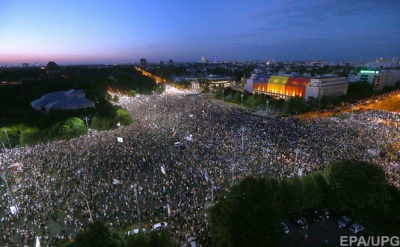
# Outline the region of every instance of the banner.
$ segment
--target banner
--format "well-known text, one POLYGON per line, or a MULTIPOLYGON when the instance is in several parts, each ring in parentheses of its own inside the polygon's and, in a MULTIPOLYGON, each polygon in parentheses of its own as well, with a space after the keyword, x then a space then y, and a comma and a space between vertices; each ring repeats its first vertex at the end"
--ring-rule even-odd
POLYGON ((159 167, 161 168, 161 172, 164 174, 166 174, 166 171, 164 167, 163 166, 159 167))
POLYGON ((303 174, 303 169, 299 169, 298 172, 298 176, 300 176, 300 178, 303 174))

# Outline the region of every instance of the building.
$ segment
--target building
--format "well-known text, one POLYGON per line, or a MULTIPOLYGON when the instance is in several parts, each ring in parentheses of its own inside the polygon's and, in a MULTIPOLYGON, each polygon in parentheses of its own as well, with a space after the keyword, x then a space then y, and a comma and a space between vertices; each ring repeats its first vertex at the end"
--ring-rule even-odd
POLYGON ((84 90, 78 90, 72 89, 67 91, 58 91, 49 93, 44 95, 39 99, 37 99, 31 102, 31 105, 35 110, 48 112, 54 109, 73 110, 77 109, 94 108, 96 104, 90 100, 85 98, 85 94, 84 90))
POLYGON ((377 78, 379 71, 377 70, 362 70, 357 74, 358 81, 367 82, 372 85, 374 84, 377 78))
POLYGON ((141 58, 140 61, 140 66, 142 69, 146 69, 148 65, 147 60, 145 58, 141 58))
POLYGON ((48 77, 52 78, 53 77, 61 74, 61 70, 60 66, 55 63, 55 62, 52 61, 48 63, 45 68, 46 72, 48 76, 48 77))
POLYGON ((310 97, 316 98, 320 100, 321 98, 325 96, 330 97, 338 97, 347 94, 348 84, 346 77, 323 77, 319 78, 312 78, 310 79, 310 83, 306 86, 306 90, 305 99, 309 101, 310 97))
POLYGON ((313 78, 296 76, 271 75, 271 74, 260 73, 258 74, 252 74, 250 78, 247 81, 246 90, 251 93, 266 94, 276 98, 287 99, 294 97, 304 98, 305 100, 309 100, 309 97, 319 98, 320 100, 323 96, 336 97, 347 94, 348 84, 345 77, 327 76, 321 76, 313 78))
POLYGON ((305 94, 306 88, 311 78, 302 77, 288 76, 277 75, 267 74, 260 73, 262 74, 253 74, 247 81, 246 90, 251 93, 266 94, 275 97, 280 98, 287 99, 291 97, 299 97, 304 98, 305 94))
POLYGON ((376 91, 380 91, 385 87, 389 86, 393 86, 398 82, 400 82, 400 70, 396 69, 392 69, 388 70, 382 70, 377 74, 374 86, 374 88, 376 91))

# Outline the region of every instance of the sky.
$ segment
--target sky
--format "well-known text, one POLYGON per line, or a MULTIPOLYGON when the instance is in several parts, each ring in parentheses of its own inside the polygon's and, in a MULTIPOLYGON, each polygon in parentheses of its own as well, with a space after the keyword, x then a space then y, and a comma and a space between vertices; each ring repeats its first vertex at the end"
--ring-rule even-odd
POLYGON ((176 62, 199 62, 202 56, 213 62, 218 55, 218 61, 246 61, 255 60, 266 61, 270 60, 283 61, 372 61, 378 58, 400 57, 400 0, 223 0, 78 0, 59 1, 41 0, 0 0, 0 65, 21 65, 25 62, 32 64, 36 62, 46 65, 50 60, 62 65, 74 64, 115 63, 138 63, 142 57, 149 62, 156 62, 172 60, 176 62))

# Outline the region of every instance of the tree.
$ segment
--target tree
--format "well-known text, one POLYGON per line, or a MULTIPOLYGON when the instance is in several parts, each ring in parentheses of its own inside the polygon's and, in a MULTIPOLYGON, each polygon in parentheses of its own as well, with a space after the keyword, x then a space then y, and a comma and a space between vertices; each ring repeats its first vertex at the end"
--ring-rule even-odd
POLYGON ((34 128, 28 128, 24 130, 23 130, 20 136, 20 138, 19 142, 21 146, 30 145, 32 145, 37 143, 40 141, 41 137, 39 130, 40 129, 34 128))
POLYGON ((124 245, 119 235, 113 232, 103 223, 99 221, 95 221, 94 223, 89 223, 88 230, 83 232, 79 234, 74 242, 67 245, 67 246, 72 247, 120 247, 124 246, 124 245))
POLYGON ((338 211, 346 211, 354 217, 360 220, 367 218, 371 210, 377 212, 384 212, 390 198, 385 173, 381 168, 376 165, 370 164, 366 162, 354 160, 343 160, 331 164, 325 169, 324 174, 334 199, 329 206, 332 209, 338 211))
POLYGON ((280 225, 281 215, 280 207, 278 202, 277 195, 279 184, 276 180, 257 179, 250 177, 246 177, 238 186, 234 186, 230 192, 225 196, 219 200, 218 204, 211 208, 210 214, 212 226, 212 232, 213 240, 216 246, 279 246, 282 240, 280 225))
POLYGON ((297 97, 293 97, 291 98, 285 102, 284 108, 284 112, 287 114, 297 114, 305 111, 305 104, 304 99, 297 97))
POLYGON ((279 195, 278 193, 280 203, 281 203, 284 214, 290 214, 299 211, 303 208, 303 193, 302 195, 303 187, 300 179, 296 176, 297 177, 282 180, 280 184, 279 195))
POLYGON ((129 112, 125 109, 118 109, 117 111, 117 115, 115 121, 118 122, 123 125, 128 125, 132 123, 133 121, 133 120, 129 112))
POLYGON ((317 183, 313 175, 309 175, 301 178, 301 179, 303 186, 303 208, 316 208, 321 206, 321 198, 322 196, 320 188, 317 183))

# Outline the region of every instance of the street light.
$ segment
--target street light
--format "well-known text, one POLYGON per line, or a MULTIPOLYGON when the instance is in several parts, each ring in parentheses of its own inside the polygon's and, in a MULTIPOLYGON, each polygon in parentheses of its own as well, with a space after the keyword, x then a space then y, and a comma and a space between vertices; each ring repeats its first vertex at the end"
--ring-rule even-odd
POLYGON ((244 135, 245 127, 243 127, 241 128, 242 132, 242 143, 241 148, 243 152, 244 146, 244 135))
POLYGON ((243 92, 241 95, 241 104, 242 106, 243 98, 243 92))
POLYGON ((222 100, 224 100, 224 89, 222 89, 222 100))
POLYGON ((232 182, 231 186, 235 185, 234 184, 234 171, 235 165, 233 162, 231 166, 232 174, 232 182))
POLYGON ((136 205, 138 213, 138 217, 139 223, 139 225, 141 220, 140 217, 140 213, 138 201, 137 189, 137 185, 135 182, 134 186, 134 190, 136 201, 136 205))
POLYGON ((6 128, 4 128, 3 131, 6 135, 7 140, 10 148, 11 150, 11 146, 9 138, 7 132, 6 128))
POLYGON ((14 198, 13 198, 10 190, 8 184, 6 176, 6 172, 2 172, 1 171, 0 176, 4 181, 6 185, 7 191, 9 195, 12 202, 13 206, 16 206, 15 201, 14 203, 14 198))
POLYGON ((268 115, 269 113, 269 107, 268 109, 269 100, 266 101, 267 106, 266 111, 268 115))
POLYGON ((86 122, 87 129, 88 131, 88 136, 89 134, 89 130, 88 123, 89 117, 86 117, 85 115, 84 119, 86 122))
POLYGON ((212 184, 214 184, 212 180, 210 178, 209 180, 211 183, 211 190, 212 196, 211 194, 212 198, 212 202, 214 200, 213 191, 213 189, 214 185, 212 184))
MULTIPOLYGON (((90 217, 90 221, 93 222, 93 218, 90 207, 89 206, 89 202, 88 204, 87 197, 85 191, 86 189, 85 182, 83 179, 82 186, 82 193, 84 197, 84 199, 86 203, 87 209, 90 217)), ((81 174, 80 172, 79 175, 81 174)))

